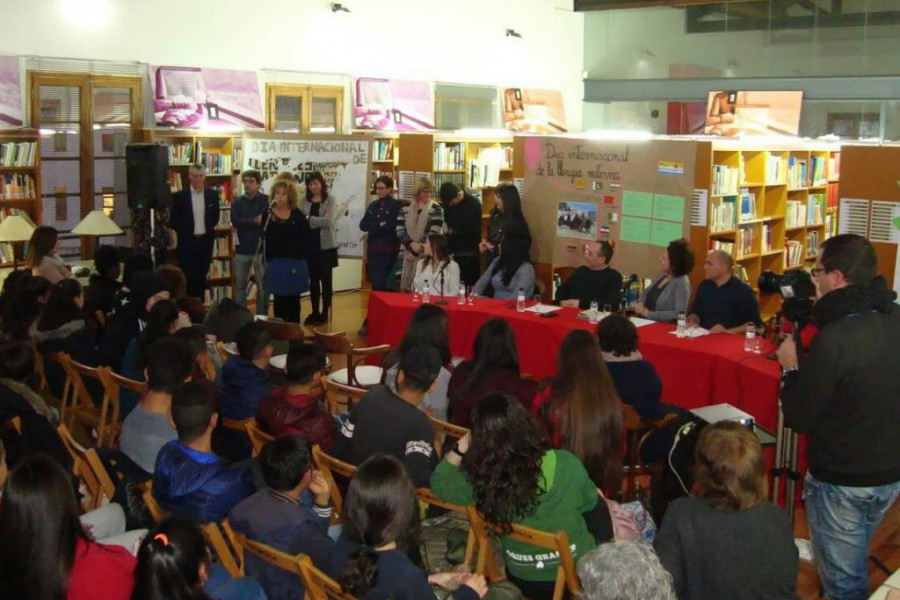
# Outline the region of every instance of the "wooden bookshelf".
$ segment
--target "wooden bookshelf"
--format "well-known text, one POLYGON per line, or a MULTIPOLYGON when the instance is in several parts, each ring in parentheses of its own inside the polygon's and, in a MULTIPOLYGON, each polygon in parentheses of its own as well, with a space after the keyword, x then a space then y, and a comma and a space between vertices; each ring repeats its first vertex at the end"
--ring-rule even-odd
POLYGON ((211 264, 207 279, 209 286, 204 303, 209 305, 224 297, 231 297, 233 293, 234 249, 230 215, 231 201, 243 192, 239 174, 242 160, 241 140, 239 136, 224 134, 198 134, 192 131, 180 130, 145 130, 143 141, 164 143, 169 146, 169 182, 172 193, 189 188, 189 171, 192 164, 199 163, 206 167, 206 186, 217 190, 220 198, 220 219, 214 230, 215 242, 211 264))
MULTIPOLYGON (((40 139, 39 132, 34 129, 0 130, 0 221, 7 216, 14 214, 20 214, 37 226, 41 224, 42 207, 41 198, 40 139)), ((19 263, 23 260, 22 252, 24 243, 11 244, 0 244, 0 267, 13 266, 14 251, 18 251, 19 263)))
MULTIPOLYGON (((736 272, 755 289, 760 274, 768 269, 776 273, 808 267, 815 261, 818 245, 836 230, 840 149, 834 145, 797 143, 780 147, 760 147, 738 142, 698 142, 695 178, 695 188, 708 190, 708 221, 705 226, 692 226, 690 243, 699 265, 709 250, 718 248, 728 251, 736 260, 736 272)), ((759 297, 762 314, 769 315, 779 311, 781 296, 763 294, 759 297)), ((703 278, 703 268, 695 268, 690 277, 695 290, 703 278)))

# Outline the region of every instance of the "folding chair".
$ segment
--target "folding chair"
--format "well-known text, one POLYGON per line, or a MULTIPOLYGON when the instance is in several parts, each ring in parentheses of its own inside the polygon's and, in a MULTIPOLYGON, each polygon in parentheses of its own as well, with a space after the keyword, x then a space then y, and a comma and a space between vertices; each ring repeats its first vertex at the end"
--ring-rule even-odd
POLYGON ((165 511, 159 504, 153 495, 152 490, 152 482, 148 482, 142 495, 145 505, 153 520, 157 524, 161 522, 168 515, 165 511))
POLYGON ((93 379, 102 385, 99 373, 99 368, 87 366, 74 360, 66 353, 59 353, 59 358, 68 380, 71 385, 71 391, 69 395, 69 405, 66 411, 67 424, 71 427, 76 422, 96 431, 97 445, 113 447, 118 436, 121 427, 118 397, 113 401, 104 389, 100 407, 96 406, 84 382, 85 378, 93 379))
POLYGON ((248 435, 253 446, 253 456, 257 456, 261 453, 262 449, 266 444, 274 439, 274 436, 262 430, 254 417, 245 421, 245 430, 248 435))
POLYGON ((306 594, 306 600, 359 600, 358 597, 343 591, 340 585, 320 570, 314 566, 311 559, 306 555, 301 554, 298 559, 301 576, 306 594))
POLYGON ((365 388, 381 383, 382 368, 379 366, 361 364, 370 356, 382 356, 390 350, 392 346, 385 344, 376 346, 357 348, 351 343, 343 331, 339 332, 327 333, 314 328, 314 339, 325 349, 326 353, 341 356, 346 360, 346 368, 334 370, 327 376, 330 380, 347 385, 365 388))
POLYGON ((369 390, 364 388, 354 387, 339 383, 326 377, 321 379, 325 394, 325 402, 332 414, 339 414, 344 411, 348 410, 362 398, 369 390))
MULTIPOLYGON (((467 516, 467 510, 465 506, 457 505, 446 502, 437 497, 429 488, 418 488, 416 491, 417 497, 420 503, 439 507, 447 510, 467 516)), ((476 538, 475 533, 470 524, 470 528, 465 551, 463 563, 468 570, 474 568, 473 562, 476 546, 476 538)))
POLYGON ((247 537, 231 528, 226 519, 222 524, 222 528, 234 548, 241 565, 245 565, 246 552, 249 552, 264 561, 288 572, 301 576, 299 565, 299 556, 290 555, 273 547, 247 537))
POLYGON ((334 477, 334 473, 337 473, 348 481, 352 478, 356 471, 357 467, 336 458, 324 452, 317 443, 312 449, 313 461, 316 467, 324 476, 329 486, 331 498, 334 508, 332 516, 332 523, 336 524, 340 522, 340 516, 342 512, 343 498, 341 491, 334 477))
POLYGON ((146 390, 146 382, 139 381, 128 378, 116 373, 110 367, 102 367, 98 369, 99 379, 104 389, 110 400, 115 402, 117 406, 121 406, 120 399, 120 393, 123 388, 142 396, 146 390))
POLYGON ((458 440, 465 436, 469 431, 469 429, 433 417, 429 412, 428 416, 434 426, 435 433, 434 442, 434 447, 438 457, 443 456, 443 446, 447 439, 458 440))
MULTIPOLYGON (((575 599, 581 590, 566 531, 549 533, 513 523, 511 532, 503 535, 519 542, 558 552, 560 559, 560 565, 557 570, 553 600, 562 600, 565 589, 575 599)), ((493 582, 503 578, 502 572, 494 560, 490 547, 489 532, 498 530, 483 519, 474 506, 467 506, 466 511, 477 541, 476 573, 483 574, 493 582)))
POLYGON ((86 510, 93 510, 103 505, 103 499, 111 500, 115 492, 115 486, 112 479, 103 464, 95 449, 91 448, 86 448, 78 443, 73 437, 66 424, 61 424, 56 428, 63 444, 73 461, 73 472, 76 476, 85 486, 91 496, 90 502, 85 505, 86 510))

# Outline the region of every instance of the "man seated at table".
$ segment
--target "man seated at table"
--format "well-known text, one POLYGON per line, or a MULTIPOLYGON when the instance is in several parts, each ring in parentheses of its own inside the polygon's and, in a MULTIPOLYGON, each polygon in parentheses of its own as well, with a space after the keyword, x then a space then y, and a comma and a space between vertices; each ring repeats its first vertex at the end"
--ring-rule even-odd
POLYGON ((714 333, 744 333, 748 323, 761 324, 758 301, 752 288, 732 274, 734 263, 732 256, 721 250, 712 250, 708 255, 704 264, 705 280, 698 286, 692 310, 687 320, 689 326, 700 326, 714 333))
POLYGON ((584 254, 585 266, 578 267, 567 280, 558 288, 555 300, 559 305, 584 309, 589 308, 592 301, 596 301, 600 309, 609 304, 614 311, 620 304, 623 279, 621 274, 609 266, 614 253, 612 245, 607 241, 597 241, 591 243, 584 254))

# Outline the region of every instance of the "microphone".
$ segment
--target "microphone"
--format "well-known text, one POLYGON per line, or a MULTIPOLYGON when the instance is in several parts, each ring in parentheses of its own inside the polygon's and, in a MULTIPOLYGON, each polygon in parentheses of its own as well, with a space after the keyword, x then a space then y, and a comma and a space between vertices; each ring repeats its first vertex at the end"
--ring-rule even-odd
POLYGON ((272 199, 269 204, 269 209, 271 210, 276 205, 277 201, 276 199, 272 199))
POLYGON ((444 287, 445 269, 446 263, 443 264, 440 270, 440 297, 436 304, 440 305, 444 305, 449 303, 444 299, 444 287))

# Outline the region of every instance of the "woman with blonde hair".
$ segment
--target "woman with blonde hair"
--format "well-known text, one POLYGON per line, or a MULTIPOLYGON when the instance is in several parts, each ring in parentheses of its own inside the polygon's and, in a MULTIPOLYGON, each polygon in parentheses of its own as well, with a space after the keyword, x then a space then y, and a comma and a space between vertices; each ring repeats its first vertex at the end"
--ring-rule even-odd
POLYGON ((761 444, 754 433, 737 422, 723 421, 704 428, 699 437, 695 452, 695 478, 691 497, 678 499, 670 505, 655 541, 655 547, 662 563, 672 575, 678 600, 696 600, 731 598, 752 600, 797 598, 795 589, 798 570, 798 552, 787 512, 767 500, 767 478, 761 444))
POLYGON ((263 233, 266 263, 265 274, 265 288, 267 293, 274 295, 274 316, 288 322, 299 323, 301 314, 300 301, 301 294, 309 290, 309 275, 306 261, 312 237, 309 223, 306 216, 298 209, 299 201, 297 188, 292 178, 279 176, 272 186, 270 196, 274 201, 274 205, 263 218, 263 233))
POLYGON ((417 186, 413 202, 401 208, 397 228, 397 236, 401 244, 402 272, 400 290, 404 292, 411 291, 415 275, 416 263, 424 254, 424 247, 428 233, 441 233, 444 219, 442 206, 434 200, 435 188, 430 178, 421 178, 417 186))
POLYGON ((55 228, 48 226, 40 226, 35 229, 29 242, 26 258, 26 266, 31 269, 33 275, 45 277, 51 284, 55 284, 64 279, 72 277, 71 269, 59 255, 59 245, 58 232, 55 228))

